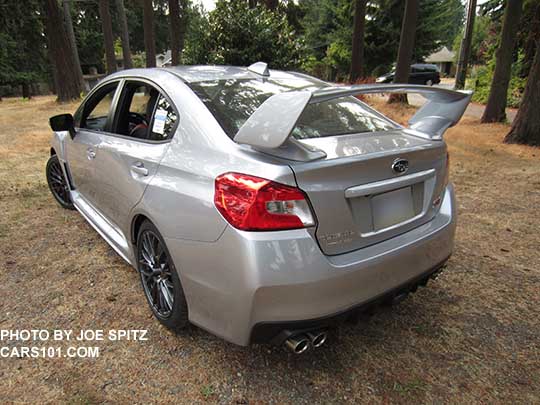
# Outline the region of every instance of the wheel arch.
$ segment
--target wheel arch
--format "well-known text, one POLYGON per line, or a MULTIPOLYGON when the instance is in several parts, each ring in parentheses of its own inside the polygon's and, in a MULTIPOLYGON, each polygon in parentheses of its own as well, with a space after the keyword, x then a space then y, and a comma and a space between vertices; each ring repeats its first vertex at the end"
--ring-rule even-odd
POLYGON ((137 238, 139 231, 140 228, 143 222, 146 220, 152 223, 153 223, 147 215, 140 213, 134 216, 131 222, 130 239, 131 242, 134 246, 137 242, 137 238))

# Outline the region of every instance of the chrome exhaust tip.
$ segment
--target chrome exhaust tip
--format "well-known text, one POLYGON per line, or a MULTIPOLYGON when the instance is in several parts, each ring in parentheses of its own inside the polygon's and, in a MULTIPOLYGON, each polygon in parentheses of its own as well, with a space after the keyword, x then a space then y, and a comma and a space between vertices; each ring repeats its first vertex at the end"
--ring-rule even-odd
POLYGON ((309 338, 305 335, 298 335, 289 338, 285 341, 285 345, 289 350, 295 354, 301 354, 307 352, 311 347, 311 342, 309 338))
POLYGON ((326 331, 319 331, 317 332, 311 332, 307 333, 307 335, 311 341, 311 345, 315 348, 317 348, 321 347, 325 343, 327 339, 327 335, 326 331))

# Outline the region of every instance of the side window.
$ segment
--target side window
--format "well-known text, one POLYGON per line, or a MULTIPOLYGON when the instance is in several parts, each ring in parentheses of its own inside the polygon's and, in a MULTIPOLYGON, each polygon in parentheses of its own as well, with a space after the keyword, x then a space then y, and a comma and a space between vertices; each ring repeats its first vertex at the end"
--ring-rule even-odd
POLYGON ((148 125, 152 116, 159 93, 152 87, 144 83, 139 82, 129 81, 124 87, 120 105, 117 116, 117 124, 114 132, 123 135, 141 139, 148 139, 148 125))
POLYGON ((168 138, 177 120, 177 115, 173 107, 161 93, 155 87, 143 82, 130 81, 125 85, 118 110, 114 133, 139 139, 156 140, 164 140, 168 138))
POLYGON ((153 140, 162 140, 167 139, 171 136, 178 118, 176 111, 171 104, 163 95, 159 95, 153 119, 150 137, 153 140))
POLYGON ((118 86, 118 82, 113 84, 106 86, 85 102, 80 118, 79 127, 99 131, 105 131, 109 113, 115 92, 118 86))

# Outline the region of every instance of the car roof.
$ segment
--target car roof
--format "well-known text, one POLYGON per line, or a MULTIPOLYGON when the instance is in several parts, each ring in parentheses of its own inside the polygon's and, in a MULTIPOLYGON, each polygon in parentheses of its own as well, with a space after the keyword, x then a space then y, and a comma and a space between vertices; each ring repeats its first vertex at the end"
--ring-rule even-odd
POLYGON ((411 65, 413 67, 431 67, 436 68, 437 66, 433 64, 423 63, 416 63, 411 65))
POLYGON ((313 77, 299 73, 276 70, 269 70, 270 76, 263 76, 252 71, 245 67, 210 65, 184 65, 182 66, 156 68, 140 68, 124 70, 119 71, 108 76, 110 78, 133 77, 150 78, 159 72, 168 72, 179 78, 183 81, 189 83, 217 80, 266 78, 275 80, 296 79, 302 79, 317 82, 321 82, 313 77))
MULTIPOLYGON (((205 81, 237 79, 247 79, 260 78, 262 76, 247 69, 247 67, 212 65, 183 65, 179 66, 162 68, 168 71, 179 77, 184 81, 189 83, 205 81)), ((281 71, 272 69, 268 78, 273 79, 300 79, 298 78, 316 80, 309 76, 294 72, 281 71)))

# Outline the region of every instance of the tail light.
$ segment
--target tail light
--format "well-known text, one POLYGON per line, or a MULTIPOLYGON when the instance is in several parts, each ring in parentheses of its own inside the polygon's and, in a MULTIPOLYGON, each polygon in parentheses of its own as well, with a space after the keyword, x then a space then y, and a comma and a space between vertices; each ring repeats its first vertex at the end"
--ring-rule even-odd
POLYGON ((226 173, 217 177, 215 181, 215 189, 214 202, 217 209, 231 225, 238 229, 250 231, 261 231, 295 229, 313 226, 315 222, 306 196, 300 189, 257 177, 238 173, 226 173))

